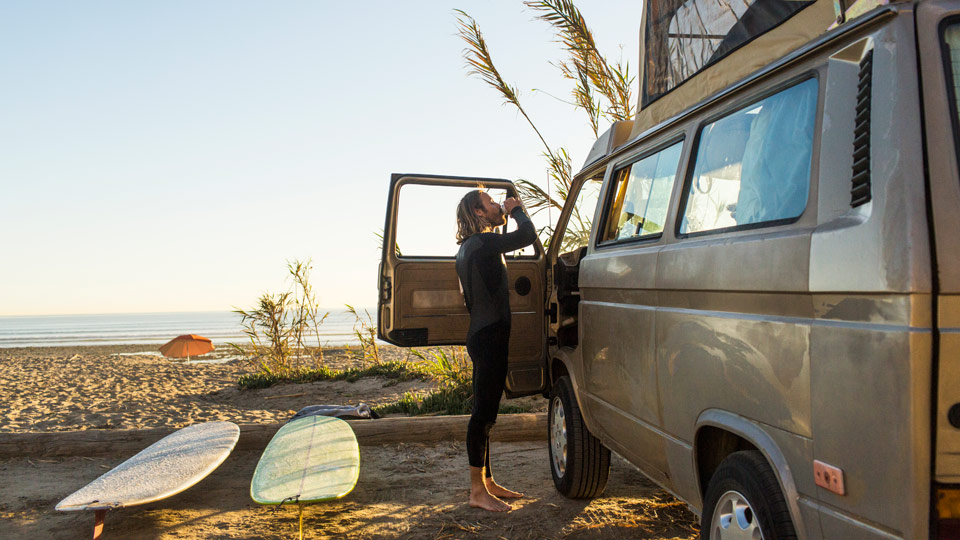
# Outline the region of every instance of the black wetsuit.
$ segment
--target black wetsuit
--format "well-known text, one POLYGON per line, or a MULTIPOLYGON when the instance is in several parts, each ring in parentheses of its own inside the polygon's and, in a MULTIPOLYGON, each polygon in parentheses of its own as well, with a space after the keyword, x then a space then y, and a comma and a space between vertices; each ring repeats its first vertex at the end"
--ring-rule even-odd
POLYGON ((473 364, 473 380, 474 402, 467 432, 467 446, 469 465, 475 467, 486 467, 486 476, 491 476, 489 460, 489 432, 496 420, 500 399, 505 386, 511 318, 509 302, 509 286, 503 254, 518 250, 533 243, 537 236, 531 220, 519 205, 511 213, 518 226, 516 231, 504 234, 481 233, 470 236, 462 243, 456 258, 456 267, 470 317, 470 324, 467 336, 467 350, 473 364))

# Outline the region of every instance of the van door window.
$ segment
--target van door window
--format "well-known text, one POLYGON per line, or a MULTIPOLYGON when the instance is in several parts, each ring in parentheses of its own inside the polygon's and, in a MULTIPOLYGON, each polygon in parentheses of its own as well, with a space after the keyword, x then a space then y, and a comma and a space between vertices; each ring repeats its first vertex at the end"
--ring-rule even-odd
POLYGON ((747 106, 705 126, 700 130, 695 168, 690 178, 679 234, 689 234, 784 223, 798 218, 805 209, 808 198, 818 86, 817 79, 809 79, 792 87, 747 106))
MULTIPOLYGON (((948 65, 948 71, 947 75, 948 83, 951 88, 954 103, 953 118, 955 126, 960 124, 960 87, 960 24, 952 24, 945 27, 943 31, 943 39, 948 65)), ((956 141, 960 148, 960 140, 956 141)))
POLYGON ((566 253, 571 252, 588 244, 603 177, 599 176, 585 181, 577 195, 575 203, 567 222, 561 240, 560 253, 566 253))
MULTIPOLYGON (((457 225, 456 218, 456 209, 462 197, 468 192, 476 188, 414 184, 406 184, 399 189, 396 246, 401 257, 455 257, 459 248, 456 242, 457 225)), ((502 202, 507 195, 506 189, 492 188, 486 190, 495 201, 502 202)), ((513 254, 515 256, 535 256, 534 247, 529 246, 513 254)), ((509 219, 508 227, 516 229, 516 223, 509 219)))
POLYGON ((659 236, 663 230, 682 149, 681 141, 618 170, 614 171, 614 182, 608 204, 607 220, 600 242, 612 242, 659 236))

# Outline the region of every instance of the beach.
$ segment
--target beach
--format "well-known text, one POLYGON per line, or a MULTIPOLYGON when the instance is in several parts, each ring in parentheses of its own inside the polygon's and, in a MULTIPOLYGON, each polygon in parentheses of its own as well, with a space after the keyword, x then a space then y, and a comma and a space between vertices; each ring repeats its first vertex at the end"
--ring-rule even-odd
MULTIPOLYGON (((361 402, 374 406, 395 401, 406 392, 424 391, 431 385, 423 381, 397 381, 366 377, 355 382, 327 381, 302 384, 284 384, 262 389, 238 390, 237 379, 252 370, 227 348, 191 361, 220 363, 196 363, 159 356, 156 345, 115 345, 117 346, 0 348, 0 393, 4 398, 5 407, 0 415, 0 432, 47 431, 66 431, 91 429, 176 428, 199 422, 223 420, 239 423, 271 423, 287 421, 301 407, 316 404, 356 405, 361 402)), ((325 352, 325 364, 333 370, 361 365, 354 350, 336 347, 325 352)), ((405 349, 385 346, 382 353, 384 361, 403 359, 409 354, 405 349)))
MULTIPOLYGON (((466 505, 468 480, 462 441, 427 444, 412 442, 361 447, 361 477, 356 489, 342 500, 307 507, 304 513, 305 538, 618 538, 695 539, 695 518, 684 505, 656 487, 626 462, 615 456, 606 493, 596 499, 576 501, 564 498, 552 487, 545 441, 499 442, 492 444, 496 475, 503 483, 527 493, 509 514, 491 515, 466 505)), ((239 390, 236 379, 250 368, 225 349, 200 360, 214 363, 193 363, 154 355, 155 346, 121 345, 117 346, 12 348, 0 349, 0 390, 5 406, 0 416, 0 436, 11 433, 178 428, 204 421, 227 420, 241 424, 274 424, 288 420, 296 410, 311 404, 387 404, 408 392, 427 392, 433 383, 366 377, 355 382, 333 381, 278 385, 255 390, 239 390)), ((262 449, 238 449, 209 477, 185 492, 158 502, 109 512, 103 538, 199 539, 204 538, 296 538, 297 510, 290 507, 276 509, 256 505, 249 497, 249 481, 262 449)), ((7 525, 0 529, 0 538, 88 538, 93 526, 92 512, 57 512, 52 508, 63 498, 131 456, 127 455, 44 457, 25 455, 0 460, 0 516, 7 525)), ((356 351, 342 348, 325 350, 325 363, 334 370, 359 366, 356 351)), ((546 411, 546 400, 538 396, 519 399, 528 411, 546 411)), ((409 350, 383 346, 384 360, 407 359, 409 350)))

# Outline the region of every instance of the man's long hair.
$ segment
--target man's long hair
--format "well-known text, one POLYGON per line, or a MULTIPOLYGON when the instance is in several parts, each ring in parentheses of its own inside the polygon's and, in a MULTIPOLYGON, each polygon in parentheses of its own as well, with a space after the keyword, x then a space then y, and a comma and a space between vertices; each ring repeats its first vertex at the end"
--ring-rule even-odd
POLYGON ((462 244, 466 239, 475 234, 483 232, 490 226, 482 217, 477 216, 474 210, 478 209, 482 209, 482 201, 480 195, 482 192, 482 186, 481 189, 471 191, 464 195, 457 207, 457 214, 456 212, 458 230, 456 236, 457 244, 462 244))

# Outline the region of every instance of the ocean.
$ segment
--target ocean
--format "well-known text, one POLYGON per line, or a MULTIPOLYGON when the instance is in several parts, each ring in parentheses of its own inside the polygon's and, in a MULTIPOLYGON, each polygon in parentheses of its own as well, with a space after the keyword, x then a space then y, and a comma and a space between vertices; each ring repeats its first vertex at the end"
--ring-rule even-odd
MULTIPOLYGON (((236 343, 245 344, 249 340, 242 332, 240 315, 230 312, 186 312, 182 313, 147 313, 31 316, 0 316, 0 348, 16 347, 137 344, 162 344, 179 335, 186 334, 195 334, 210 338, 216 344, 236 343)), ((329 315, 320 328, 320 343, 326 346, 354 345, 359 343, 353 331, 356 318, 345 309, 329 309, 329 315)), ((368 309, 376 325, 376 313, 374 308, 368 309)), ((311 336, 308 344, 315 344, 316 340, 311 336)), ((358 310, 367 319, 363 309, 358 310)))

